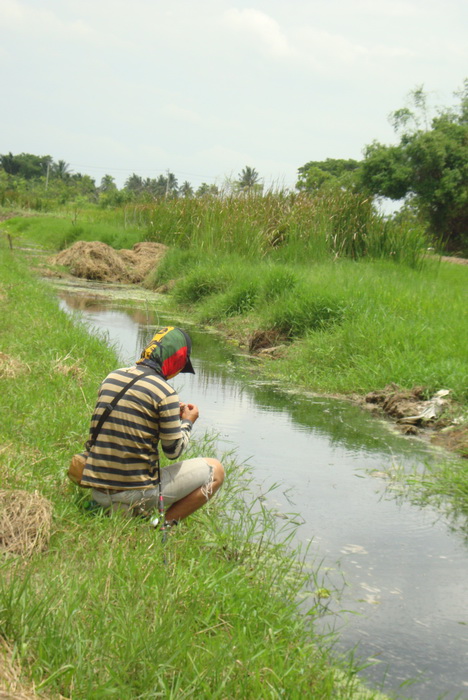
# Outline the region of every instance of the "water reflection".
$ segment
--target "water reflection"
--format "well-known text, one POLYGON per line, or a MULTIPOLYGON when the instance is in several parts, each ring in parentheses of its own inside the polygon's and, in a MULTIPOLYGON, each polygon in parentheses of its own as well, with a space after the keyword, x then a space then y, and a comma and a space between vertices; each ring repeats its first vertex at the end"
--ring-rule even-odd
MULTIPOLYGON (((395 495, 390 483, 380 475, 394 464, 407 468, 422 467, 432 454, 424 443, 392 434, 387 426, 348 402, 288 393, 259 381, 254 368, 245 375, 236 359, 236 349, 222 343, 218 337, 191 328, 196 375, 179 375, 173 383, 183 399, 196 401, 202 414, 196 429, 218 432, 220 446, 235 447, 240 461, 249 460, 259 484, 279 483, 274 506, 279 510, 291 510, 289 498, 304 521, 297 534, 305 541, 312 539, 311 556, 323 562, 328 570, 324 586, 342 591, 340 596, 334 593, 325 605, 324 626, 339 625, 341 649, 358 646, 358 653, 379 661, 365 671, 366 676, 392 693, 403 683, 414 677, 418 683, 399 689, 400 697, 434 700, 444 693, 448 699, 464 693, 468 655, 466 600, 468 573, 467 549, 458 533, 451 533, 446 519, 430 508, 420 509, 395 495), (341 613, 342 609, 353 610, 352 614, 341 613)), ((156 327, 169 321, 144 309, 123 311, 112 310, 69 298, 61 304, 66 309, 80 307, 84 318, 108 333, 112 342, 117 344, 122 364, 134 363, 156 327)))

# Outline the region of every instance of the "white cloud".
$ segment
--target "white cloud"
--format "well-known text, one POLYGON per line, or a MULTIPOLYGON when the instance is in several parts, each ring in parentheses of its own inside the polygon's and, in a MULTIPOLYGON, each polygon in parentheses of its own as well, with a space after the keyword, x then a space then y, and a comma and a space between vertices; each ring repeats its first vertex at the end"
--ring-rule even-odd
POLYGON ((40 7, 36 8, 19 0, 0 0, 0 20, 2 28, 22 35, 26 34, 43 40, 48 38, 66 42, 88 43, 100 47, 107 45, 117 47, 128 47, 128 44, 112 34, 103 32, 93 27, 88 23, 79 18, 68 20, 61 17, 54 11, 40 7))
POLYGON ((268 15, 258 10, 250 8, 242 10, 235 8, 231 8, 224 13, 225 20, 226 24, 234 29, 242 32, 246 35, 250 35, 255 41, 259 42, 259 47, 271 54, 277 56, 286 56, 290 54, 292 50, 285 35, 282 31, 279 23, 268 15))
POLYGON ((413 51, 404 47, 380 44, 367 44, 353 41, 342 35, 311 27, 306 27, 298 30, 296 48, 302 59, 314 65, 319 65, 325 70, 334 68, 338 65, 343 66, 348 66, 352 63, 381 58, 405 58, 415 55, 413 51))

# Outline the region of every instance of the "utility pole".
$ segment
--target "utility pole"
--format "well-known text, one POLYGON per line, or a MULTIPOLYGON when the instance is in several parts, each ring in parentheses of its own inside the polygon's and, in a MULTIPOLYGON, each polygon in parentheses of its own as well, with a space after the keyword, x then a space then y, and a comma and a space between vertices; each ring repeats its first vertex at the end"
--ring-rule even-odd
POLYGON ((167 172, 166 183, 166 188, 165 195, 165 199, 167 199, 169 191, 169 169, 167 169, 166 174, 167 172))
POLYGON ((47 165, 46 177, 45 190, 49 189, 48 188, 49 172, 50 167, 50 163, 48 160, 47 165))

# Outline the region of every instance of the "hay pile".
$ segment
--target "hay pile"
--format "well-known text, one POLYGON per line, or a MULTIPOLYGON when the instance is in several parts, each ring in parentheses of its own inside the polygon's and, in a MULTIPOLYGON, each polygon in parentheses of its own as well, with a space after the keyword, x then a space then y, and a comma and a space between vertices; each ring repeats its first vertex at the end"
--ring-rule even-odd
POLYGON ((128 267, 132 283, 138 283, 142 281, 153 268, 157 266, 167 251, 167 246, 159 243, 151 242, 142 242, 134 245, 132 250, 123 249, 117 252, 128 267))
POLYGON ((69 248, 49 259, 50 264, 67 266, 71 274, 77 277, 92 280, 125 283, 140 283, 146 276, 159 262, 164 255, 167 249, 166 245, 152 242, 143 242, 135 244, 131 250, 126 249, 116 250, 102 242, 94 242, 78 241, 69 248))
POLYGON ((21 490, 6 490, 0 489, 0 553, 9 553, 27 556, 37 551, 45 551, 49 544, 52 516, 52 506, 50 502, 39 494, 21 490))

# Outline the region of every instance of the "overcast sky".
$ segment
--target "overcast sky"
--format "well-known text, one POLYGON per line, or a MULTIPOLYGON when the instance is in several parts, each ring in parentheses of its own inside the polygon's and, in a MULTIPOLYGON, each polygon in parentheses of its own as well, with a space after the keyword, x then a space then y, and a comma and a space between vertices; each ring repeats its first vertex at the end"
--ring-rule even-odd
POLYGON ((103 174, 112 174, 120 187, 133 171, 144 177, 155 177, 171 169, 181 184, 186 179, 196 187, 202 182, 222 184, 226 177, 236 178, 245 165, 256 167, 266 186, 294 187, 298 168, 309 160, 361 157, 363 147, 375 139, 389 144, 395 140, 387 115, 404 104, 409 91, 423 83, 434 105, 450 105, 468 73, 468 2, 464 0, 103 0, 0 0, 0 58, 1 110, 0 153, 25 152, 66 160, 73 172, 89 173, 98 185, 103 174))

